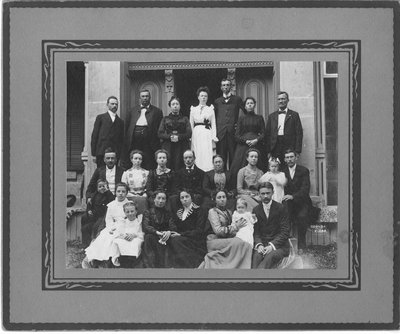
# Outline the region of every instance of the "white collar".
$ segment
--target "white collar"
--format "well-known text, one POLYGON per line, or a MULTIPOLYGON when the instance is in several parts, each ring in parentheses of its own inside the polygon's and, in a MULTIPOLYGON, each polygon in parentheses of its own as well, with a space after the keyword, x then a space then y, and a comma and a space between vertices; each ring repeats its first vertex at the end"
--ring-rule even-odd
POLYGON ((265 202, 262 203, 264 208, 268 210, 270 210, 271 204, 272 204, 272 200, 269 200, 271 201, 267 204, 263 203, 265 202))
POLYGON ((113 120, 116 116, 116 113, 112 112, 113 111, 108 110, 108 112, 112 119, 113 117, 113 120))
POLYGON ((232 95, 230 91, 229 93, 225 95, 224 93, 223 95, 224 99, 227 99, 231 97, 232 95))

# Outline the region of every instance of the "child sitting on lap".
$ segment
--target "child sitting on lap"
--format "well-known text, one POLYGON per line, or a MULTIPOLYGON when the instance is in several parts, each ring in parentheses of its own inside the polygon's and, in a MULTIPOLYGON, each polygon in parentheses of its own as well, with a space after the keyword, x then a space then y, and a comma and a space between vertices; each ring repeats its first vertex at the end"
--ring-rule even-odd
POLYGON ((247 202, 241 198, 237 198, 236 209, 232 216, 232 224, 240 220, 244 220, 248 223, 243 227, 236 233, 236 237, 237 237, 248 243, 253 247, 253 237, 254 229, 253 225, 257 222, 256 217, 251 213, 247 211, 247 202))

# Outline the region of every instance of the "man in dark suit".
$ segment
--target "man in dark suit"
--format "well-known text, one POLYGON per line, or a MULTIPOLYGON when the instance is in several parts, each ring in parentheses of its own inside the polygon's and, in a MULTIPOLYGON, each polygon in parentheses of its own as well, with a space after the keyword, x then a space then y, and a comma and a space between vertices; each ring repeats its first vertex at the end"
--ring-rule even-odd
POLYGON ((299 114, 295 111, 287 108, 289 100, 289 96, 287 92, 278 92, 278 104, 279 110, 274 112, 268 116, 267 125, 266 123, 265 139, 268 157, 268 158, 272 157, 279 158, 281 164, 284 164, 284 153, 286 149, 293 148, 297 154, 300 154, 302 150, 303 130, 299 114))
POLYGON ((183 190, 189 191, 193 196, 192 201, 201 206, 203 199, 203 191, 202 187, 204 175, 204 171, 199 168, 195 165, 195 153, 191 150, 186 150, 183 154, 183 158, 185 166, 181 169, 175 172, 174 177, 174 182, 173 191, 174 195, 171 196, 171 208, 175 214, 177 207, 179 204, 179 192, 183 190))
POLYGON ((111 148, 106 148, 104 155, 104 159, 105 165, 97 168, 93 174, 87 188, 86 195, 87 203, 90 203, 93 196, 97 189, 97 181, 100 179, 108 181, 109 189, 115 196, 115 185, 120 182, 124 169, 116 165, 116 152, 111 148))
POLYGON ((92 156, 96 157, 96 161, 97 167, 104 166, 104 152, 106 148, 111 147, 115 150, 117 157, 117 161, 119 160, 124 142, 124 122, 116 113, 118 109, 118 99, 111 95, 107 100, 108 111, 97 116, 94 125, 91 138, 91 150, 92 156))
POLYGON ((156 163, 154 157, 154 152, 161 148, 158 136, 158 129, 163 116, 162 110, 150 104, 151 97, 149 90, 140 90, 140 105, 136 106, 128 112, 125 124, 125 138, 124 167, 127 168, 132 165, 129 159, 129 152, 135 149, 141 150, 144 154, 142 167, 148 170, 156 168, 156 163))
POLYGON ((282 200, 282 203, 287 206, 292 232, 297 230, 298 246, 299 253, 302 253, 306 246, 306 233, 310 222, 312 210, 312 203, 309 195, 310 189, 310 180, 309 171, 306 167, 296 164, 298 156, 294 150, 289 148, 285 152, 285 161, 287 165, 282 169, 288 181, 284 188, 285 195, 282 200))
POLYGON ((271 200, 274 192, 273 185, 269 182, 259 184, 259 192, 262 203, 257 206, 253 209, 253 213, 256 215, 257 221, 254 226, 254 248, 252 262, 252 268, 265 269, 275 268, 283 258, 289 255, 290 245, 288 240, 290 227, 287 214, 282 204, 271 200))
POLYGON ((224 95, 216 99, 214 103, 216 119, 217 135, 219 140, 216 144, 216 150, 218 154, 222 156, 227 165, 230 167, 232 163, 236 146, 235 135, 235 127, 236 129, 240 109, 243 109, 243 102, 241 98, 231 94, 231 89, 232 85, 230 80, 224 78, 221 82, 221 90, 224 95))

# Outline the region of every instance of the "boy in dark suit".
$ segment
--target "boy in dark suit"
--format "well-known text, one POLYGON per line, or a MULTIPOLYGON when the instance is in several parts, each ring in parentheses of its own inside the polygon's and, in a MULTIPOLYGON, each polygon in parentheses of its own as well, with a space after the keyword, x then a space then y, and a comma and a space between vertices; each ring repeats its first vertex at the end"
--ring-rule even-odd
POLYGON ((259 192, 262 203, 257 206, 253 209, 253 214, 256 214, 257 221, 254 225, 254 248, 252 262, 252 268, 265 269, 275 268, 283 258, 289 255, 290 245, 288 241, 290 227, 287 214, 282 204, 271 200, 274 192, 273 185, 269 182, 259 184, 259 192))
POLYGON ((91 138, 91 150, 92 156, 96 157, 96 161, 97 167, 104 166, 104 152, 106 148, 111 147, 116 151, 117 163, 120 157, 124 141, 124 122, 116 113, 118 109, 118 99, 111 95, 107 100, 108 111, 97 116, 94 125, 91 138))
POLYGON ((306 167, 296 164, 298 156, 294 150, 290 148, 285 151, 285 161, 287 165, 283 168, 282 172, 284 172, 288 181, 284 188, 285 195, 282 200, 282 203, 287 206, 289 217, 291 223, 292 231, 297 230, 298 244, 299 254, 301 254, 306 247, 306 234, 308 226, 310 222, 310 217, 312 210, 312 203, 309 195, 310 189, 310 180, 309 171, 306 167))

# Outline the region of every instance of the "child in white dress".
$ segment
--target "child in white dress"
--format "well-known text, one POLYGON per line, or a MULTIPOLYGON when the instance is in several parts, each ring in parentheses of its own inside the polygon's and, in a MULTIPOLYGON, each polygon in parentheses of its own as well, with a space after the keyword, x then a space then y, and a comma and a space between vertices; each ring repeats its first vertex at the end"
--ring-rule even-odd
POLYGON ((287 182, 284 172, 279 172, 280 160, 277 158, 269 158, 269 171, 264 174, 259 180, 259 184, 266 182, 270 182, 274 188, 274 193, 271 199, 277 202, 281 204, 284 194, 284 187, 287 182))
POLYGON ((239 229, 235 236, 250 244, 253 248, 253 242, 254 242, 253 238, 254 228, 253 226, 257 221, 256 217, 252 213, 247 211, 247 202, 242 198, 237 198, 236 209, 232 216, 232 224, 242 219, 244 219, 247 223, 246 225, 239 229))
POLYGON ((142 215, 137 215, 137 209, 136 204, 132 202, 128 202, 123 205, 123 209, 126 216, 124 220, 117 223, 116 228, 113 232, 115 237, 112 242, 112 261, 115 266, 121 266, 121 268, 129 268, 133 266, 141 252, 141 246, 144 240, 144 234, 142 230, 142 215))
POLYGON ((107 205, 107 211, 105 219, 106 226, 85 250, 86 256, 81 266, 86 268, 87 262, 91 266, 95 266, 92 260, 103 261, 108 261, 113 254, 113 248, 112 243, 115 238, 114 230, 116 230, 118 223, 123 221, 125 218, 125 214, 123 209, 123 205, 129 202, 126 198, 128 191, 128 186, 124 183, 118 183, 115 188, 116 195, 116 199, 107 205))

